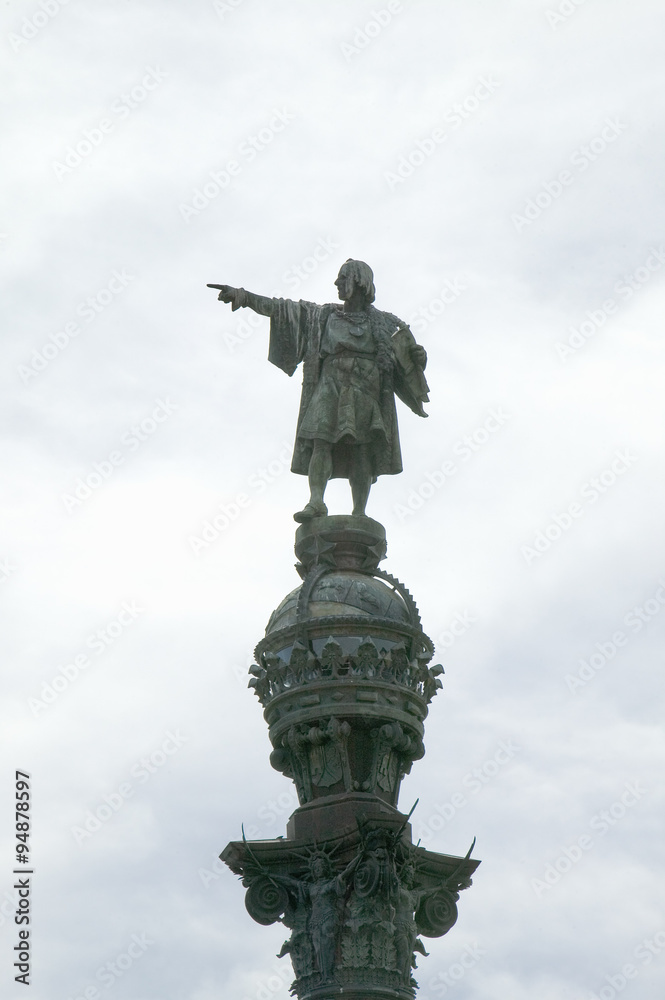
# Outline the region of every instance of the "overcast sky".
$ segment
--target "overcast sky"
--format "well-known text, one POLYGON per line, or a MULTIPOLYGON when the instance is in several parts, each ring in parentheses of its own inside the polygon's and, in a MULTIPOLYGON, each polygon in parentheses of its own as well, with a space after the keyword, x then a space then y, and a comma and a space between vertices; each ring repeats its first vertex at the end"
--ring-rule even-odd
MULTIPOLYGON (((242 886, 215 859, 244 823, 250 837, 277 837, 296 804, 291 782, 270 768, 267 729, 245 673, 271 612, 295 586, 292 513, 307 499, 306 480, 287 472, 301 386, 266 360, 268 322, 218 303, 206 281, 315 302, 335 301, 334 278, 346 257, 365 259, 374 269, 378 306, 405 319, 427 351, 431 401, 426 422, 398 403, 404 474, 378 480, 367 513, 387 526, 388 558, 383 565, 411 589, 447 673, 426 724, 426 756, 403 783, 400 801, 424 847, 463 856, 475 835, 480 867, 449 936, 427 942, 431 957, 419 959, 420 998, 465 1000, 660 1000, 665 991, 665 914, 663 910, 663 644, 665 572, 663 513, 665 10, 657 0, 449 0, 156 2, 32 0, 2 4, 3 203, 0 244, 6 278, 2 377, 4 522, 0 546, 3 637, 0 918, 0 980, 4 997, 29 995, 13 978, 14 769, 32 774, 33 1000, 288 1000, 290 963, 275 956, 288 931, 254 924, 244 909, 242 886)), ((331 514, 350 510, 348 484, 336 481, 328 491, 331 514)))

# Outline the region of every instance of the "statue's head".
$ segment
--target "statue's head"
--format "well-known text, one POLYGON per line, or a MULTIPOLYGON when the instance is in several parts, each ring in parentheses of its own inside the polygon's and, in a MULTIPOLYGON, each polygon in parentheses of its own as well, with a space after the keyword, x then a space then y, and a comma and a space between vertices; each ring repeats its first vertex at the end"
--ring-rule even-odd
POLYGON ((412 862, 408 862, 403 865, 401 872, 401 880, 404 886, 408 889, 413 888, 415 883, 416 871, 414 864, 412 862))
POLYGON ((330 877, 333 871, 332 864, 328 855, 321 851, 317 851, 311 857, 309 863, 309 869, 311 877, 315 880, 330 877))
POLYGON ((345 300, 350 297, 356 289, 360 289, 368 305, 375 300, 375 289, 372 269, 364 262, 349 258, 342 266, 335 282, 340 298, 345 300))

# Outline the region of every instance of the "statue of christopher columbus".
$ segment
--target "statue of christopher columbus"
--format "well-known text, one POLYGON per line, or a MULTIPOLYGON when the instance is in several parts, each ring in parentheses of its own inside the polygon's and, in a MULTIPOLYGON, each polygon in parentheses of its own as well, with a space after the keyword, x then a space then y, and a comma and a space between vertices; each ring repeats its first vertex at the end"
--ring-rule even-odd
POLYGON ((370 488, 379 475, 394 475, 402 471, 394 394, 420 416, 426 416, 422 405, 428 398, 428 388, 423 373, 427 358, 424 348, 416 344, 409 327, 396 316, 374 308, 375 291, 372 270, 365 262, 349 259, 342 265, 335 283, 342 304, 325 304, 266 297, 227 285, 208 285, 219 290, 219 300, 232 304, 233 311, 243 306, 270 318, 269 360, 291 377, 299 363, 303 362, 303 385, 291 471, 309 477, 310 501, 294 517, 297 523, 328 514, 323 495, 330 478, 349 479, 355 517, 364 515, 370 488))

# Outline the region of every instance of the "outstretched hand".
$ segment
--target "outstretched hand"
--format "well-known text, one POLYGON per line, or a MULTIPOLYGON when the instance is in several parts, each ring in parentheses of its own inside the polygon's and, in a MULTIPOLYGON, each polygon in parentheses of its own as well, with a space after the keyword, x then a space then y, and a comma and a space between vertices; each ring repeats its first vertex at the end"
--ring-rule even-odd
POLYGON ((239 308, 239 304, 236 301, 236 294, 238 290, 233 286, 218 284, 208 284, 207 287, 219 289, 218 300, 227 303, 232 303, 232 312, 239 308))

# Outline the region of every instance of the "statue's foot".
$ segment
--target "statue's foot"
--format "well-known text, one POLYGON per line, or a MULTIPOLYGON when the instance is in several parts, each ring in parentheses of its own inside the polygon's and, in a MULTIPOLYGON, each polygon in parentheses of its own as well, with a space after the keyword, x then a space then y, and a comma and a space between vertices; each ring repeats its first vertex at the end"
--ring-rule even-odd
POLYGON ((309 502, 302 511, 297 512, 293 515, 295 522, 302 523, 315 517, 326 516, 328 512, 326 505, 322 502, 309 502))

